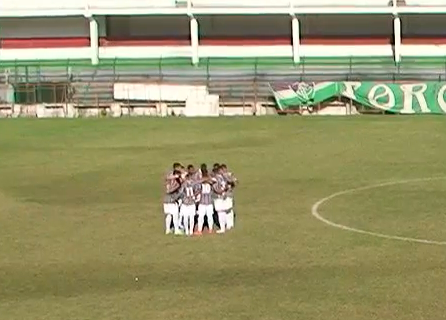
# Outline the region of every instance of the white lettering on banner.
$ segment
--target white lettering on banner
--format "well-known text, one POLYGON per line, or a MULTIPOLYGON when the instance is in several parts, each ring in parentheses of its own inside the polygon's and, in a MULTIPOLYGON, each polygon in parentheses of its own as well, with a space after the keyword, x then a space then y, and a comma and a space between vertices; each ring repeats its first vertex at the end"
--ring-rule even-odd
POLYGON ((394 94, 390 88, 387 85, 383 84, 377 84, 371 88, 368 94, 368 99, 372 105, 376 107, 381 109, 388 110, 394 107, 395 105, 395 98, 394 94), (382 104, 377 100, 385 97, 387 97, 387 101, 386 103, 382 103, 382 104), (383 89, 385 91, 381 93, 376 93, 379 89, 383 89))
POLYGON ((345 91, 341 94, 349 99, 356 100, 355 90, 358 90, 361 85, 361 82, 344 82, 345 87, 345 91))
POLYGON ((404 114, 411 114, 416 112, 413 105, 414 101, 414 96, 416 99, 420 107, 422 113, 431 113, 431 111, 428 107, 424 94, 427 89, 427 84, 423 83, 416 84, 405 84, 400 86, 404 94, 403 107, 400 112, 404 114))
POLYGON ((441 109, 446 113, 446 102, 444 97, 446 90, 446 85, 443 85, 440 89, 437 96, 437 101, 441 109))

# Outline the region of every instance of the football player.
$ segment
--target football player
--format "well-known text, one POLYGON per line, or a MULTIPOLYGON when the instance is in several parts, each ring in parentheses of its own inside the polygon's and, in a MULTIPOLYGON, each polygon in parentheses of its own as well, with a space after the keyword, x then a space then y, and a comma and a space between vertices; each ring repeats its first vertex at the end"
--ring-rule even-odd
POLYGON ((226 218, 227 214, 226 213, 225 203, 227 188, 226 182, 223 176, 222 167, 217 167, 219 168, 214 168, 214 179, 215 183, 213 184, 214 204, 215 210, 217 213, 218 221, 220 229, 216 233, 225 233, 226 229, 226 223, 227 225, 226 218))
POLYGON ((195 214, 196 214, 195 197, 196 197, 195 188, 195 183, 191 175, 187 174, 181 188, 180 196, 182 200, 182 204, 180 210, 180 215, 183 220, 184 227, 186 236, 190 236, 193 235, 195 214))
POLYGON ((209 233, 212 233, 213 229, 214 221, 213 217, 214 211, 212 195, 212 191, 214 182, 211 178, 206 168, 202 168, 202 178, 199 184, 198 189, 200 195, 199 199, 198 214, 198 223, 197 234, 201 235, 204 227, 205 217, 207 218, 208 230, 209 233))
POLYGON ((172 170, 168 172, 166 176, 166 180, 173 180, 177 178, 178 174, 178 173, 182 171, 182 165, 178 162, 174 162, 172 166, 172 170), (174 171, 177 171, 177 174, 174 174, 174 171))
POLYGON ((213 177, 217 175, 220 167, 220 164, 218 163, 214 163, 211 175, 213 177))
POLYGON ((181 185, 180 176, 180 172, 175 169, 167 180, 166 178, 165 187, 164 206, 165 220, 165 233, 170 235, 171 231, 171 225, 173 224, 175 234, 181 234, 179 226, 179 209, 177 201, 179 197, 179 192, 181 185))
POLYGON ((230 172, 228 170, 226 165, 222 163, 221 167, 222 175, 225 180, 227 187, 226 197, 225 202, 225 207, 227 214, 226 221, 228 230, 233 229, 235 221, 234 204, 234 189, 238 182, 237 178, 230 172))

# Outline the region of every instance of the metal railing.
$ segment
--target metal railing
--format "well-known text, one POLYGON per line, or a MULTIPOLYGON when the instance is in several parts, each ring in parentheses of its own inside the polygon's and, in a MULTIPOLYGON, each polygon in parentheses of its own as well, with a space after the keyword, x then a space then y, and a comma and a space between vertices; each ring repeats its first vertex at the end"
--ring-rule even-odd
POLYGON ((0 81, 35 81, 49 77, 63 79, 70 79, 77 78, 83 81, 106 77, 116 80, 130 78, 157 78, 162 79, 172 77, 199 78, 203 79, 216 77, 243 76, 247 77, 278 76, 287 75, 309 77, 316 75, 337 75, 343 78, 372 75, 379 77, 387 76, 404 77, 413 75, 417 78, 424 75, 437 78, 446 76, 446 57, 425 58, 419 57, 403 57, 400 64, 395 64, 393 57, 330 57, 310 58, 302 57, 300 63, 294 64, 291 58, 201 58, 198 66, 192 66, 190 58, 131 59, 111 59, 101 60, 99 66, 92 66, 90 60, 31 61, 27 62, 17 61, 0 62, 0 81))
POLYGON ((91 66, 88 61, 34 62, 30 64, 12 63, 0 67, 0 83, 9 85, 14 88, 14 95, 17 103, 32 104, 43 102, 87 104, 92 105, 101 105, 113 102, 113 84, 123 82, 198 84, 208 86, 210 93, 218 94, 222 100, 230 103, 241 102, 249 104, 260 101, 271 102, 272 96, 269 86, 270 82, 299 81, 383 81, 395 82, 402 81, 446 81, 446 59, 418 59, 405 60, 399 65, 395 65, 391 58, 303 59, 299 65, 294 65, 290 59, 260 59, 202 59, 199 67, 191 66, 189 59, 165 59, 141 61, 131 60, 119 60, 105 61, 98 67, 91 66))

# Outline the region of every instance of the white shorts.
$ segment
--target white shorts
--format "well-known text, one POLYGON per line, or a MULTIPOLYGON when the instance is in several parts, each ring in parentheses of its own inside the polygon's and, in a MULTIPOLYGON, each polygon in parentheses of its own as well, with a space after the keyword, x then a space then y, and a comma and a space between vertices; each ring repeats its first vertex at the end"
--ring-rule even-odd
POLYGON ((162 206, 164 206, 164 213, 167 215, 174 215, 178 214, 178 205, 175 203, 166 203, 162 206))
POLYGON ((227 210, 225 208, 225 200, 223 199, 215 199, 214 202, 214 204, 215 210, 218 212, 227 210))
POLYGON ((233 206, 233 198, 229 198, 229 197, 224 200, 224 206, 225 210, 232 210, 233 206))
POLYGON ((184 217, 187 216, 194 216, 196 212, 196 208, 195 204, 191 205, 187 205, 183 204, 180 209, 180 215, 184 217))
POLYGON ((213 215, 214 211, 213 205, 206 205, 200 204, 198 207, 198 213, 200 216, 213 215))

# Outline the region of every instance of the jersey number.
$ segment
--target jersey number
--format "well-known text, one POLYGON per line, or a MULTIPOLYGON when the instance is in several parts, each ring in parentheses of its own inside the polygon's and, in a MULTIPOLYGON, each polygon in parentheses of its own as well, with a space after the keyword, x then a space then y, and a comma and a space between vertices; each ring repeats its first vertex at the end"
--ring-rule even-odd
POLYGON ((194 196, 194 192, 192 187, 186 187, 185 192, 186 190, 186 196, 188 197, 192 197, 194 196))
POLYGON ((203 184, 202 187, 202 193, 205 194, 209 194, 211 191, 211 186, 208 184, 203 184))

